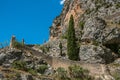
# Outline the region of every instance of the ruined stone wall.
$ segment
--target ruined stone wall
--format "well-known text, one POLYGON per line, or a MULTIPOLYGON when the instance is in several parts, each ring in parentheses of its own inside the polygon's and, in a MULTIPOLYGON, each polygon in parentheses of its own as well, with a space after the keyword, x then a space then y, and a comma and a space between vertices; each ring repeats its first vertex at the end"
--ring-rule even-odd
POLYGON ((79 61, 74 61, 63 59, 57 58, 53 58, 53 59, 52 63, 53 61, 52 66, 55 70, 56 69, 60 67, 62 67, 66 69, 67 71, 68 69, 68 67, 74 65, 78 65, 82 67, 84 69, 85 69, 89 70, 91 75, 99 75, 106 74, 105 72, 104 74, 105 66, 101 64, 94 64, 86 63, 79 61))
POLYGON ((78 65, 82 67, 84 69, 86 69, 90 71, 90 75, 96 76, 95 75, 97 76, 98 75, 106 74, 107 71, 105 71, 106 67, 105 65, 101 64, 95 64, 87 63, 80 61, 74 61, 66 59, 58 58, 59 57, 54 57, 46 55, 43 53, 41 53, 32 49, 33 48, 26 47, 23 49, 29 50, 33 55, 34 56, 42 58, 44 60, 54 68, 52 69, 58 69, 56 68, 62 67, 66 69, 67 71, 68 69, 68 67, 74 65, 78 65))

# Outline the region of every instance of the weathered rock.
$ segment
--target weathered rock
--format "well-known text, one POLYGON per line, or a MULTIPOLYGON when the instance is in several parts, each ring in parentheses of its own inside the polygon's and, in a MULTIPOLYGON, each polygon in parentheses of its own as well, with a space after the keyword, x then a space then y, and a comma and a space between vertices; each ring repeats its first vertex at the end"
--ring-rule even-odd
POLYGON ((49 75, 54 73, 54 69, 53 71, 52 67, 48 68, 47 71, 46 69, 44 74, 46 75, 49 75))
POLYGON ((81 45, 80 50, 79 57, 80 55, 80 60, 88 63, 107 63, 112 62, 113 58, 112 53, 109 49, 106 48, 101 46, 89 45, 81 45))
MULTIPOLYGON (((56 57, 60 56, 60 49, 59 45, 61 41, 62 45, 62 53, 66 55, 67 53, 66 54, 67 50, 67 40, 65 39, 55 39, 57 40, 50 41, 43 45, 44 47, 49 48, 49 51, 46 53, 49 54, 51 56, 56 56, 56 57)), ((64 57, 65 57, 65 56, 64 55, 64 57)))
POLYGON ((4 77, 2 72, 0 72, 0 80, 2 80, 4 77))
MULTIPOLYGON (((111 1, 107 0, 98 1, 96 0, 71 0, 73 1, 69 0, 66 0, 62 11, 61 15, 56 18, 53 22, 53 24, 50 29, 50 37, 51 41, 53 39, 59 39, 59 37, 65 33, 67 29, 70 15, 72 14, 74 17, 75 23, 75 27, 76 31, 79 29, 76 29, 80 27, 79 22, 81 21, 85 22, 90 18, 94 17, 98 17, 104 20, 111 20, 111 22, 118 23, 119 25, 120 17, 119 19, 120 9, 119 4, 120 4, 119 0, 113 1, 115 0, 109 0, 111 1)), ((99 27, 99 24, 98 25, 99 27)))
POLYGON ((29 75, 21 74, 21 80, 34 80, 32 76, 33 75, 29 75))
POLYGON ((84 26, 84 30, 83 31, 84 33, 81 39, 84 40, 88 39, 92 41, 92 40, 95 41, 95 40, 99 42, 101 42, 102 38, 103 29, 104 29, 106 25, 105 21, 97 17, 93 18, 91 18, 87 20, 84 26))
POLYGON ((120 64, 120 58, 116 60, 113 62, 116 64, 120 64))
POLYGON ((102 40, 103 44, 120 44, 120 28, 112 26, 114 27, 110 28, 109 25, 103 32, 102 37, 104 38, 102 40))
POLYGON ((5 60, 6 54, 2 53, 0 55, 0 66, 5 60))

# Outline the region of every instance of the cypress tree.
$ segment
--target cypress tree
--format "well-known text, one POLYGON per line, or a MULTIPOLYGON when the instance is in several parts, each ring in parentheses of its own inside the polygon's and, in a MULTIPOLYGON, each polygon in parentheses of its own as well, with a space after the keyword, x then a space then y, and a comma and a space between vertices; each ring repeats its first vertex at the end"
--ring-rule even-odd
POLYGON ((67 36, 67 50, 68 58, 71 60, 78 60, 79 58, 78 48, 77 47, 75 34, 74 23, 73 15, 71 15, 69 22, 69 24, 67 36))
POLYGON ((61 57, 62 55, 62 49, 63 47, 61 41, 59 44, 60 52, 61 57))

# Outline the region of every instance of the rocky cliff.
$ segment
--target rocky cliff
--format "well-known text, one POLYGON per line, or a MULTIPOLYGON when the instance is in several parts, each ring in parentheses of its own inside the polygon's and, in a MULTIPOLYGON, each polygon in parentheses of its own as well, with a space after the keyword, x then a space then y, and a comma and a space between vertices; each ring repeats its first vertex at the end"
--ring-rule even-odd
MULTIPOLYGON (((54 21, 53 22, 52 26, 50 28, 50 36, 48 44, 49 44, 49 47, 52 47, 52 53, 58 51, 57 53, 59 53, 58 44, 59 46, 59 42, 62 42, 64 47, 64 48, 63 52, 67 52, 65 51, 66 45, 66 37, 68 25, 69 19, 71 14, 72 15, 74 16, 75 27, 76 35, 78 41, 78 45, 79 43, 81 47, 84 47, 84 45, 89 45, 87 44, 93 45, 98 44, 96 45, 105 47, 104 46, 111 50, 111 51, 117 53, 115 52, 119 52, 118 51, 114 49, 111 49, 111 46, 116 45, 115 49, 116 48, 117 49, 119 48, 120 38, 120 1, 118 0, 66 0, 64 4, 64 7, 60 16, 56 17, 54 21)), ((80 51, 82 50, 81 48, 80 51)), ((56 55, 55 53, 54 55, 56 55)), ((80 54, 81 56, 81 53, 80 54)))
MULTIPOLYGON (((48 54, 52 55, 53 56, 57 56, 67 58, 67 55, 66 49, 67 49, 66 45, 67 41, 66 38, 67 30, 69 23, 68 24, 71 15, 73 15, 75 24, 75 28, 77 40, 76 42, 77 42, 80 48, 79 51, 79 55, 80 61, 82 61, 86 63, 96 64, 97 63, 106 65, 107 64, 111 64, 115 62, 113 61, 119 60, 120 56, 119 53, 120 55, 120 1, 118 0, 66 0, 61 14, 58 17, 57 16, 53 22, 52 26, 50 28, 50 36, 49 41, 43 46, 49 46, 49 50, 48 54), (63 53, 66 54, 66 56, 60 56, 59 42, 63 44, 63 53)), ((108 80, 110 80, 109 78, 108 80)), ((119 74, 120 76, 120 73, 119 74)))
MULTIPOLYGON (((83 23, 82 22, 88 25, 93 23, 93 25, 96 25, 92 22, 88 22, 90 23, 87 22, 91 20, 90 18, 92 18, 92 20, 97 17, 98 18, 104 21, 104 24, 103 25, 117 27, 115 26, 119 26, 119 22, 120 10, 120 1, 118 0, 113 1, 115 0, 66 0, 64 4, 64 7, 61 14, 59 15, 61 16, 56 17, 56 18, 53 22, 52 26, 50 28, 50 40, 58 38, 65 33, 67 29, 70 16, 71 15, 75 16, 74 17, 76 32, 77 32, 76 35, 78 34, 78 38, 80 35, 80 33, 79 33, 81 29, 80 28, 81 25, 79 25, 83 23)), ((102 22, 98 22, 100 23, 102 24, 102 22)))

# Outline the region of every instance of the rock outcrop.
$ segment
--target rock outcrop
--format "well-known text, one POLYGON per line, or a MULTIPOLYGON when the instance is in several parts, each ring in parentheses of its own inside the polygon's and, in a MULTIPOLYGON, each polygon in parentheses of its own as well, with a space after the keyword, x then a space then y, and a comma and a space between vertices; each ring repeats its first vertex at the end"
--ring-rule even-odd
MULTIPOLYGON (((116 53, 119 51, 110 48, 115 45, 118 46, 114 48, 119 49, 120 39, 120 8, 119 4, 120 2, 119 0, 113 1, 115 0, 108 1, 110 0, 102 0, 104 1, 98 0, 66 0, 64 4, 64 7, 60 16, 56 17, 56 18, 53 22, 53 24, 50 29, 50 37, 48 43, 51 44, 54 42, 54 44, 53 45, 57 47, 53 49, 56 50, 57 54, 59 53, 58 47, 58 43, 61 42, 63 42, 63 46, 67 49, 66 45, 63 40, 66 39, 68 24, 70 16, 71 15, 73 15, 74 16, 75 28, 77 40, 78 44, 86 44, 85 45, 89 44, 92 46, 94 43, 95 45, 97 44, 105 47, 111 50, 111 53, 116 53)), ((53 48, 49 48, 52 50, 48 53, 54 53, 50 55, 56 55, 55 52, 52 51, 53 48)), ((86 48, 87 50, 87 45, 86 48)), ((98 51, 97 53, 99 54, 98 51)), ((81 46, 83 45, 79 45, 81 46)))
POLYGON ((84 61, 88 63, 103 63, 101 64, 105 63, 103 64, 108 63, 109 63, 113 61, 113 57, 112 52, 108 49, 102 46, 88 45, 81 45, 80 50, 79 56, 80 56, 81 61, 84 61))
MULTIPOLYGON (((59 55, 60 51, 59 46, 59 42, 61 42, 64 47, 63 48, 63 52, 66 53, 67 49, 67 39, 66 41, 67 35, 67 27, 68 29, 70 15, 74 15, 75 29, 76 34, 77 42, 80 48, 79 50, 79 54, 80 60, 86 63, 96 64, 97 63, 105 65, 115 63, 114 60, 118 59, 120 56, 120 4, 119 6, 120 2, 119 0, 66 0, 64 4, 64 7, 61 14, 54 20, 52 25, 50 29, 50 36, 49 41, 44 45, 51 45, 49 49, 50 49, 47 53, 53 56, 58 56, 62 58, 64 57, 60 56, 59 55)), ((114 80, 110 75, 112 76, 112 74, 110 72, 108 76, 108 74, 107 74, 103 76, 98 76, 101 77, 101 80, 114 80)), ((106 68, 105 72, 110 70, 112 73, 113 67, 108 67, 108 69, 106 68)), ((68 56, 64 56, 66 60, 67 57, 68 56)), ((119 65, 118 68, 120 67, 119 65)), ((119 72, 118 74, 120 75, 119 72)), ((114 71, 115 73, 115 70, 114 71)))
POLYGON ((32 54, 31 52, 27 51, 23 51, 18 49, 6 47, 6 48, 0 50, 0 79, 3 80, 9 79, 12 80, 40 80, 38 79, 43 80, 45 78, 48 80, 51 80, 51 78, 47 78, 46 76, 51 75, 49 74, 53 74, 53 70, 50 65, 45 62, 47 61, 44 61, 41 57, 37 57, 32 54), (41 66, 45 66, 46 67, 45 69, 47 72, 44 71, 44 73, 39 72, 39 70, 41 66), (42 77, 44 78, 42 78, 38 76, 42 74, 43 74, 47 75, 42 77), (7 75, 9 76, 6 76, 7 75))

